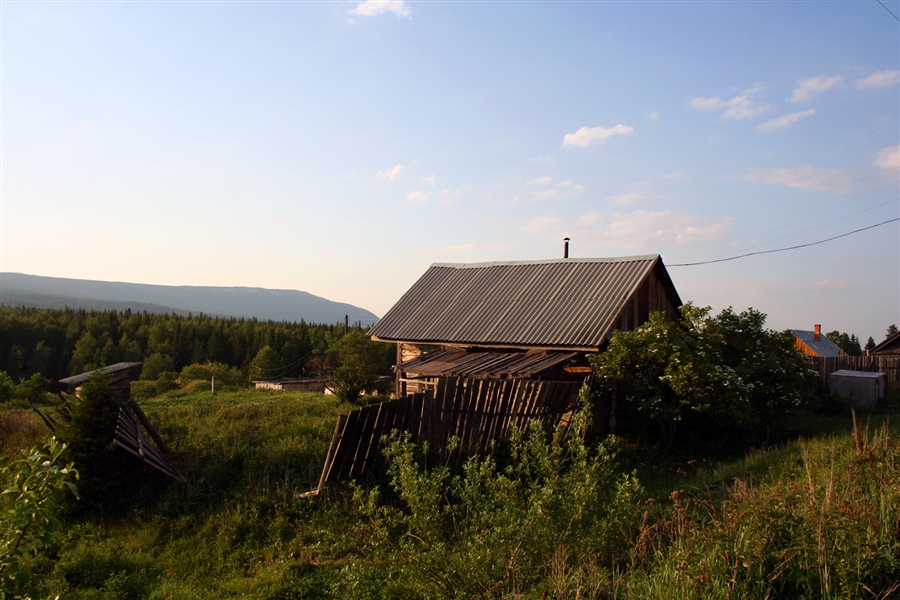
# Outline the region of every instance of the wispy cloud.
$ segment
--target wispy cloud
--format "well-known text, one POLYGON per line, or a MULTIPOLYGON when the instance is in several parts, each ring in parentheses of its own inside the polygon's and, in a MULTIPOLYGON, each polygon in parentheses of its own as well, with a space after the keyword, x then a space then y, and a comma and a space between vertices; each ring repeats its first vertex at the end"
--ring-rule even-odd
POLYGON ((531 220, 522 227, 524 231, 535 235, 560 237, 567 235, 587 247, 611 247, 633 249, 658 249, 661 243, 673 243, 681 245, 707 242, 720 238, 729 232, 733 224, 732 217, 711 218, 680 211, 650 211, 638 210, 631 212, 618 212, 608 216, 595 211, 587 212, 574 219, 558 217, 552 213, 531 220))
POLYGON ((737 179, 750 182, 780 185, 793 188, 839 194, 850 191, 859 182, 859 175, 843 169, 822 169, 809 166, 801 167, 762 169, 752 170, 739 176, 737 179))
POLYGON ((814 96, 842 84, 843 78, 839 76, 828 77, 823 75, 815 77, 799 80, 792 94, 787 100, 789 102, 800 102, 808 100, 814 96))
POLYGON ((634 192, 608 197, 605 200, 610 200, 619 205, 628 205, 657 200, 668 200, 670 197, 659 195, 652 195, 639 192, 634 192))
POLYGON ((651 112, 646 116, 651 120, 656 120, 660 117, 660 112, 655 110, 651 112))
POLYGON ((726 101, 716 97, 695 97, 688 102, 690 107, 701 110, 720 112, 724 118, 740 120, 757 116, 769 110, 771 106, 756 99, 756 95, 762 90, 758 87, 745 90, 739 95, 726 101))
POLYGON ((900 171, 900 145, 884 148, 877 153, 874 163, 877 168, 887 170, 900 171))
POLYGON ((428 202, 429 194, 421 190, 413 190, 408 192, 406 196, 406 202, 424 203, 428 202))
POLYGON ((562 145, 564 147, 568 146, 585 147, 598 143, 610 137, 617 135, 628 135, 634 132, 634 127, 618 124, 610 128, 600 127, 591 127, 585 126, 572 133, 565 134, 562 145))
POLYGON ((355 8, 349 11, 350 15, 371 17, 386 13, 392 13, 400 17, 410 17, 411 13, 408 5, 405 4, 403 0, 367 0, 359 3, 355 8))
POLYGON ((397 164, 397 165, 389 169, 384 170, 377 173, 375 177, 377 181, 392 181, 403 171, 405 167, 401 164, 397 164))
POLYGON ((900 84, 900 70, 885 70, 878 71, 856 81, 856 86, 861 89, 872 88, 882 88, 900 84))
POLYGON ((550 176, 542 176, 531 180, 527 181, 527 185, 545 185, 550 183, 552 179, 550 176))
POLYGON ((816 113, 815 109, 808 109, 808 110, 791 113, 772 119, 761 125, 757 128, 761 131, 770 131, 788 128, 802 118, 810 116, 816 113))
POLYGON ((426 183, 428 185, 432 186, 436 185, 437 181, 437 176, 433 174, 422 177, 422 182, 426 183))

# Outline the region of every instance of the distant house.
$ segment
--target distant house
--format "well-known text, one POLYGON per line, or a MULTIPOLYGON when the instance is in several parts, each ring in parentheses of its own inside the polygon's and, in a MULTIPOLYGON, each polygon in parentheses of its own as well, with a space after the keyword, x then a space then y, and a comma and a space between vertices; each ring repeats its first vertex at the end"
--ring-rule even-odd
POLYGON ((396 396, 433 389, 441 376, 459 376, 483 379, 583 379, 590 371, 585 355, 603 350, 615 330, 628 331, 647 321, 651 311, 662 311, 675 320, 682 302, 659 255, 615 258, 594 258, 460 264, 434 263, 369 332, 373 340, 397 343, 396 396))
POLYGON ((834 357, 843 356, 843 351, 832 341, 822 334, 820 324, 816 324, 814 331, 802 330, 791 330, 795 337, 795 348, 804 354, 811 357, 834 357))
POLYGON ((869 355, 874 356, 900 356, 900 332, 897 332, 880 343, 873 349, 869 351, 869 355))
POLYGON ((283 391, 312 391, 321 393, 325 393, 327 388, 331 387, 332 378, 312 377, 305 377, 303 378, 282 378, 267 380, 256 380, 252 382, 254 389, 276 390, 283 391))

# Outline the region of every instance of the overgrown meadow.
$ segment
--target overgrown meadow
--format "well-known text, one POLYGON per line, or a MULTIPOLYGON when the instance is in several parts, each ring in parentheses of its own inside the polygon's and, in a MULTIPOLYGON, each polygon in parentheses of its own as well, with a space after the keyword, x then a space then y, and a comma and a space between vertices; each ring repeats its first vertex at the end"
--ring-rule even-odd
MULTIPOLYGON (((78 598, 646 598, 885 598, 900 595, 900 453, 896 408, 852 417, 849 408, 835 407, 830 416, 805 419, 805 435, 785 443, 753 450, 739 459, 720 463, 708 455, 671 451, 619 439, 585 440, 574 427, 567 436, 537 428, 523 432, 480 458, 450 455, 440 464, 423 467, 421 448, 399 438, 389 441, 381 475, 307 499, 300 495, 316 486, 337 415, 353 408, 334 398, 312 393, 229 391, 212 394, 202 381, 140 402, 178 454, 177 464, 190 481, 186 488, 136 464, 136 483, 120 488, 109 502, 85 508, 70 494, 63 506, 62 524, 46 543, 24 553, 19 565, 29 581, 7 590, 7 596, 78 598)), ((9 478, 18 452, 50 435, 34 411, 0 410, 0 453, 9 478)))

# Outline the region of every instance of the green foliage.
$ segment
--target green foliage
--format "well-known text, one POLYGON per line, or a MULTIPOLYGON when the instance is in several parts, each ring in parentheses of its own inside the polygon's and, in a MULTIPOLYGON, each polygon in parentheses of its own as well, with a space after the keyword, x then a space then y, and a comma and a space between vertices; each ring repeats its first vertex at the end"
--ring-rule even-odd
POLYGON ((14 396, 29 405, 41 404, 45 401, 50 389, 51 381, 45 377, 40 373, 34 373, 30 378, 22 380, 16 388, 14 396))
POLYGON ((888 328, 887 327, 885 339, 887 339, 891 337, 892 336, 897 334, 899 330, 896 324, 891 324, 888 328))
POLYGON ((333 343, 328 352, 337 358, 339 365, 334 371, 334 382, 336 394, 344 401, 353 402, 359 402, 359 397, 362 392, 369 390, 390 363, 389 359, 385 360, 393 350, 393 345, 373 341, 360 330, 351 330, 348 334, 333 343))
POLYGON ((157 380, 162 373, 174 371, 174 361, 171 356, 159 352, 155 352, 146 358, 143 362, 141 373, 141 380, 157 380))
POLYGON ((690 412, 716 414, 729 417, 746 412, 750 389, 731 366, 725 363, 723 353, 725 349, 725 331, 710 318, 708 308, 698 308, 689 303, 681 307, 681 322, 669 321, 662 312, 651 313, 649 320, 633 331, 615 333, 607 351, 590 357, 601 390, 622 392, 632 408, 659 425, 665 445, 671 446, 680 422, 690 412))
POLYGON ((877 344, 872 336, 870 336, 867 341, 863 349, 867 352, 873 349, 877 346, 877 344))
POLYGON ((60 457, 67 446, 52 438, 42 449, 36 447, 24 453, 25 458, 14 462, 0 471, 0 484, 3 490, 0 496, 0 599, 10 596, 21 586, 28 583, 30 576, 20 568, 21 559, 29 552, 36 552, 50 543, 51 536, 59 529, 59 505, 67 492, 79 497, 78 490, 72 481, 79 476, 71 464, 60 466, 60 457))
POLYGON ((279 353, 267 345, 260 349, 250 364, 250 368, 249 377, 251 381, 276 378, 282 376, 285 370, 283 361, 279 353))
POLYGON ((363 553, 373 570, 365 581, 365 564, 352 568, 351 594, 386 597, 449 598, 536 596, 550 588, 556 597, 572 597, 586 580, 606 581, 626 556, 623 533, 633 516, 633 507, 642 489, 633 475, 618 473, 615 467, 615 439, 591 449, 583 439, 591 410, 586 406, 578 414, 567 436, 561 430, 553 438, 534 421, 528 431, 514 434, 509 445, 510 459, 502 464, 493 456, 474 456, 467 460, 460 474, 453 475, 447 467, 422 468, 420 457, 423 451, 405 437, 394 437, 385 450, 395 502, 385 501, 383 491, 357 489, 356 502, 370 524, 363 553))
POLYGON ((127 500, 136 487, 136 472, 134 459, 117 449, 113 442, 121 399, 117 390, 110 385, 107 376, 98 373, 83 383, 76 398, 71 397, 60 411, 60 426, 57 431, 59 437, 69 447, 68 455, 78 466, 81 478, 82 506, 86 508, 105 508, 127 500))
POLYGON ((179 380, 184 384, 191 381, 210 381, 215 376, 216 385, 217 389, 234 389, 244 387, 245 383, 244 375, 237 369, 222 363, 216 362, 211 362, 206 364, 195 364, 189 365, 182 370, 179 376, 179 380))
POLYGON ((11 377, 4 371, 0 371, 0 403, 7 402, 12 399, 15 386, 11 377))
POLYGON ((838 346, 846 355, 853 356, 861 356, 863 353, 859 340, 855 334, 849 334, 840 332, 836 330, 831 332, 826 333, 826 337, 838 346))
POLYGON ((708 308, 698 308, 689 303, 681 307, 680 322, 668 321, 663 313, 652 313, 648 321, 633 331, 615 333, 607 351, 590 357, 596 373, 598 387, 605 392, 621 393, 639 415, 657 424, 664 444, 670 448, 681 423, 690 417, 701 415, 720 425, 753 431, 763 427, 775 415, 802 405, 815 385, 816 374, 809 362, 793 348, 793 339, 789 332, 777 332, 764 329, 765 315, 752 309, 738 314, 728 308, 715 317, 710 317, 708 308))

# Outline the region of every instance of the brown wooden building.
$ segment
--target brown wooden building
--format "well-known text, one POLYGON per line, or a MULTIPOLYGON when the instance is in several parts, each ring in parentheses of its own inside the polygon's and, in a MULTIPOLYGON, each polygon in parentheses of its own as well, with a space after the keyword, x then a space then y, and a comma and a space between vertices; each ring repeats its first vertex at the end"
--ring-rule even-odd
POLYGON ((460 376, 485 379, 583 379, 588 370, 586 354, 599 352, 608 344, 614 330, 628 331, 645 322, 652 311, 664 311, 674 320, 682 303, 659 255, 612 258, 593 258, 463 264, 433 264, 369 332, 373 340, 397 343, 396 397, 433 389, 440 376, 460 376))
POLYGON ((869 355, 874 356, 887 356, 900 357, 900 331, 888 337, 880 343, 873 349, 869 351, 869 355))
POLYGON ((821 333, 821 324, 816 324, 813 331, 805 330, 791 330, 795 337, 795 348, 806 356, 828 358, 843 356, 844 352, 833 342, 821 333))

